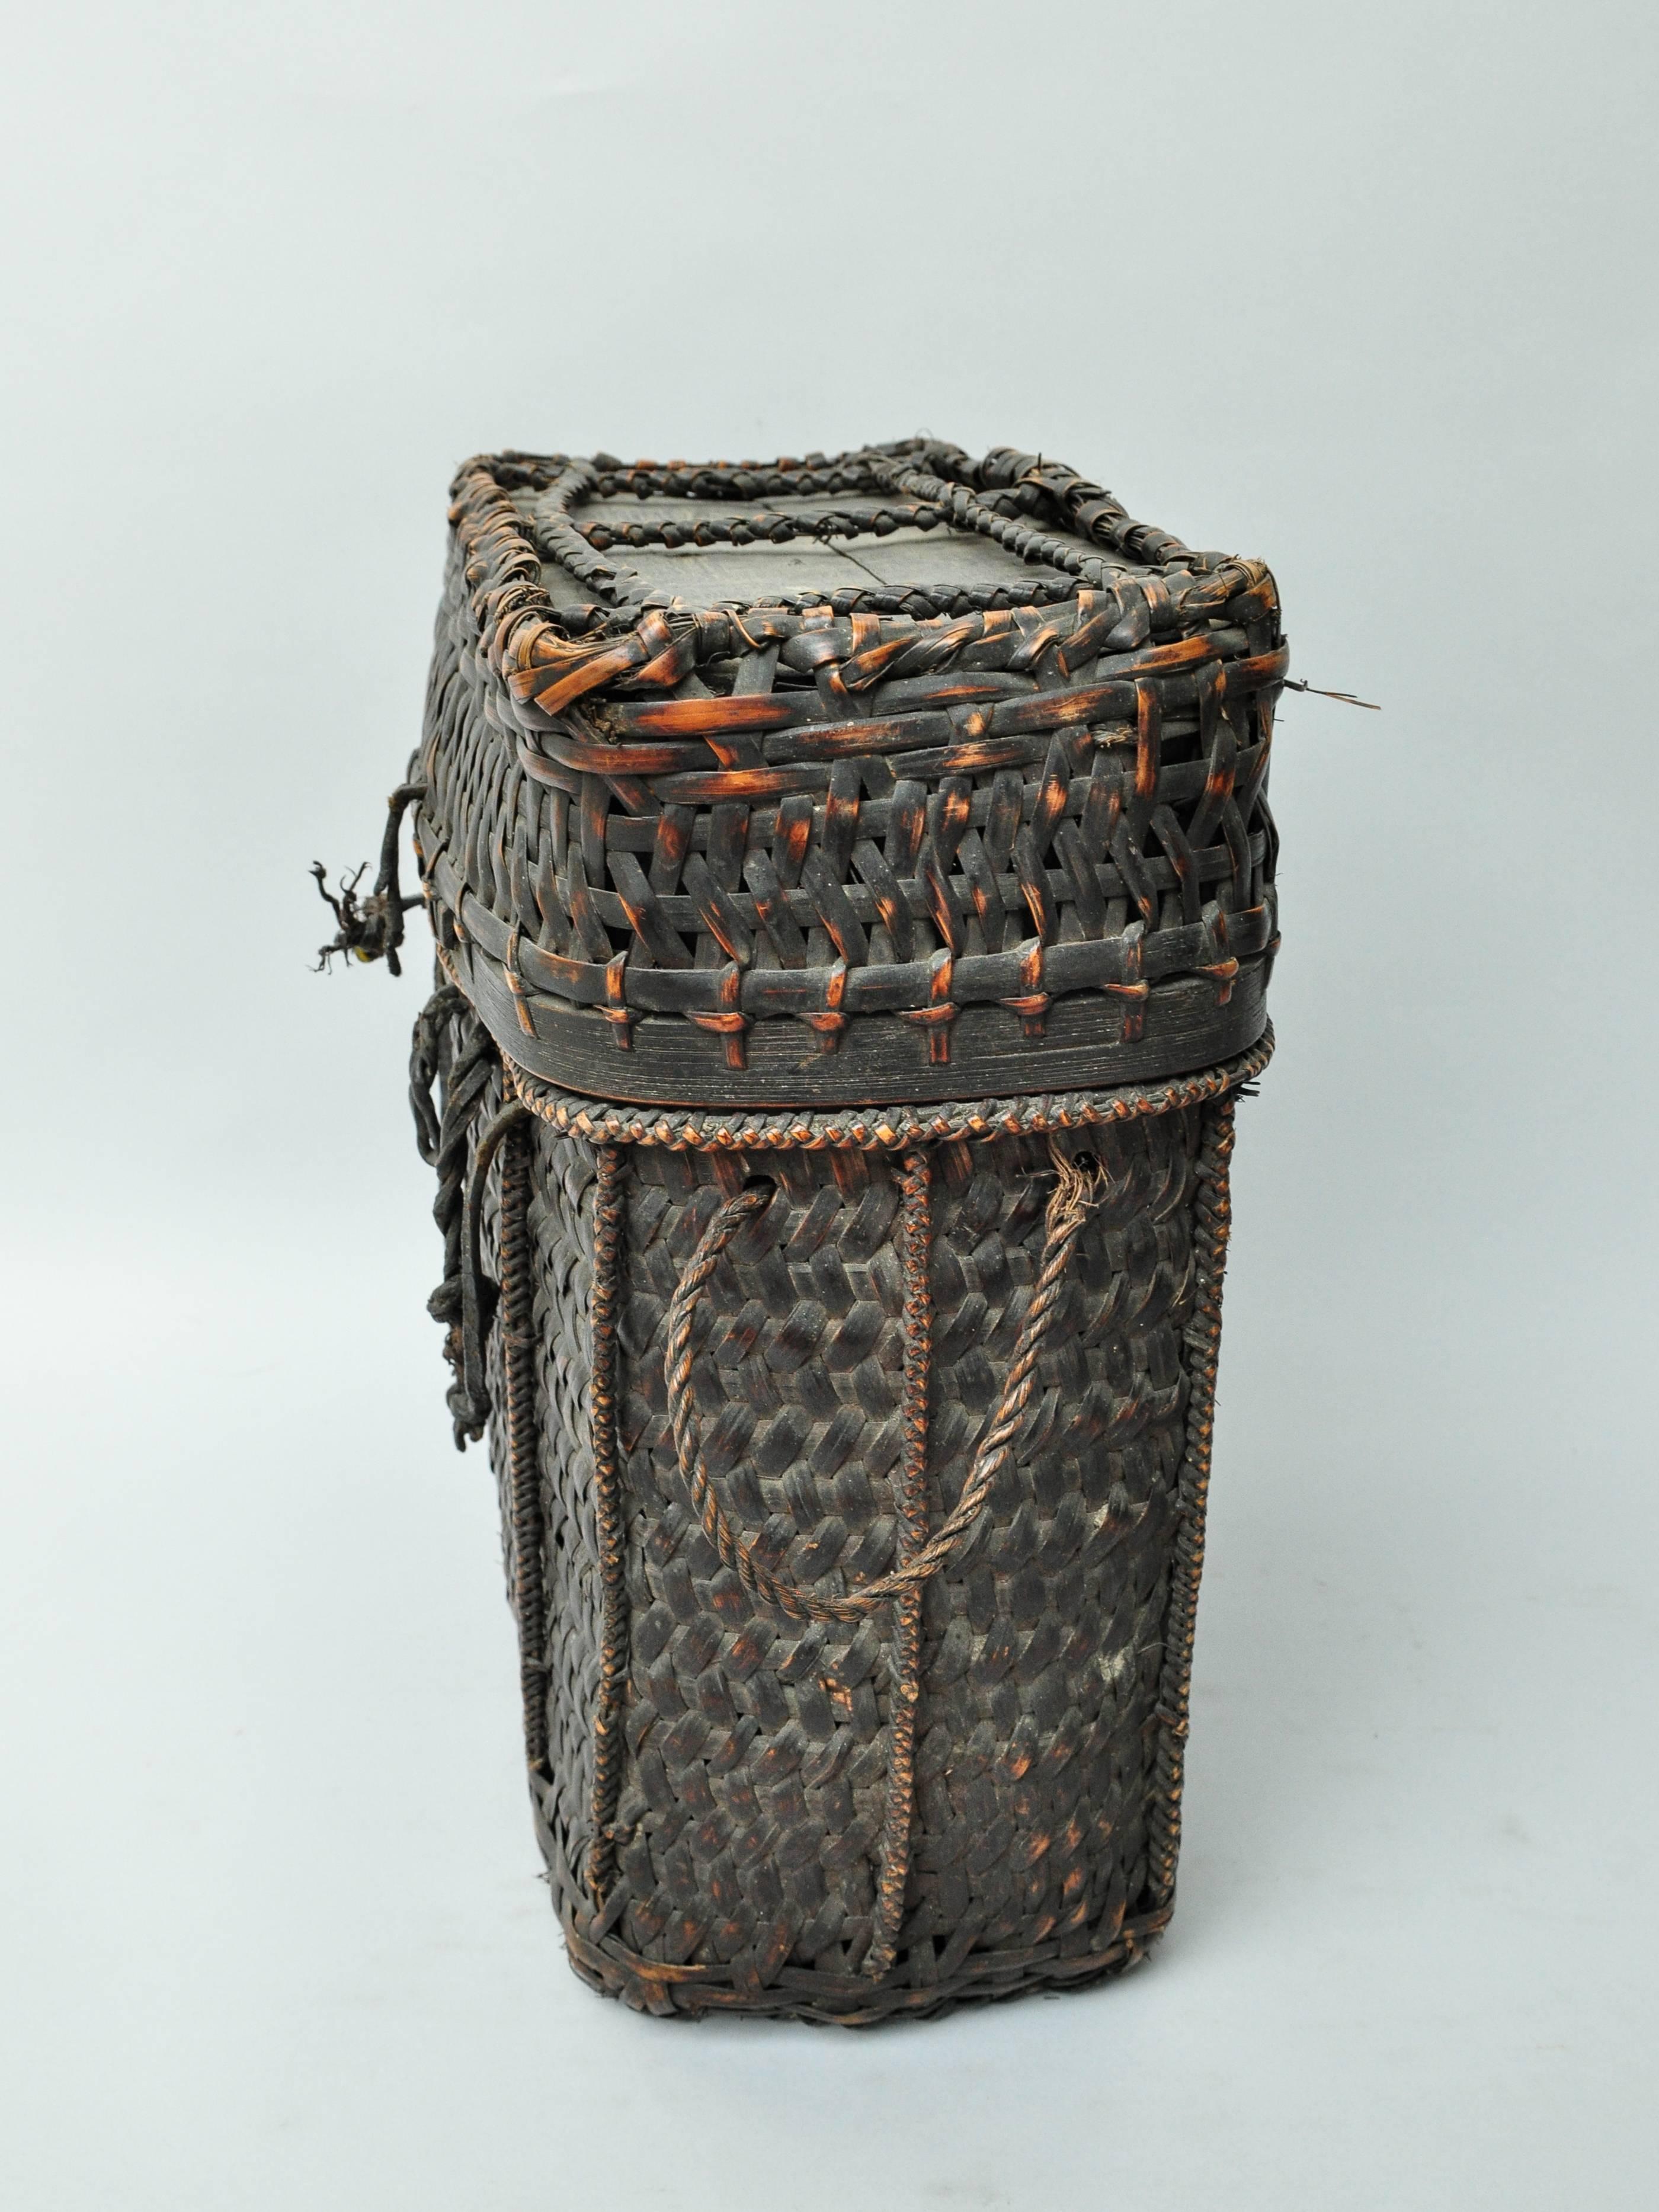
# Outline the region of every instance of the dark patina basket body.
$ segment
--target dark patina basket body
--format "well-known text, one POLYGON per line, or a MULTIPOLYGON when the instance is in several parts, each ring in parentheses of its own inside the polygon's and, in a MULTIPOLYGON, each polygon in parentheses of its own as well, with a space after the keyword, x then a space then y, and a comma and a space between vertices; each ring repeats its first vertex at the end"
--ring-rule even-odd
MULTIPOLYGON (((1214 1389, 1235 1098, 1269 1054, 1264 991, 1276 939, 1266 763, 1285 659, 1272 580, 1261 564, 1189 552, 1055 463, 917 442, 830 459, 719 468, 502 456, 461 471, 424 740, 404 786, 441 971, 416 1037, 414 1093, 448 1255, 434 1310, 448 1328, 458 1440, 488 1430, 501 1492, 537 1822, 572 1960, 594 1985, 658 2014, 737 2009, 859 2023, 1103 1978, 1136 1959, 1170 1911, 1214 1389)), ((402 934, 394 822, 376 895, 342 910, 342 941, 373 957, 402 934)))

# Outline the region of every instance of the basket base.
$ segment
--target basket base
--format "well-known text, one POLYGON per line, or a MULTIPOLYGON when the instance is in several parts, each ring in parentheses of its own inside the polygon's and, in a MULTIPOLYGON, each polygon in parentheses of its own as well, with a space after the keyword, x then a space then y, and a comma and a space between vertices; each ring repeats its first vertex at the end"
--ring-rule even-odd
POLYGON ((817 1116, 645 1116, 543 1089, 515 1066, 491 1071, 472 1108, 488 1124, 475 1180, 499 1154, 499 1328, 490 1334, 490 1429, 518 1620, 531 1803, 574 1970, 594 1990, 657 2018, 728 2013, 859 2027, 1104 1981, 1137 1962, 1167 1923, 1174 1896, 1192 1632, 1207 1483, 1236 1090, 1272 1049, 1267 1038, 1233 1062, 1150 1088, 817 1116), (983 1344, 1020 1370, 1012 1320, 1065 1274, 1036 1181, 1061 1175, 1082 1148, 1099 1189, 1078 1255, 1068 1328, 985 1528, 997 1546, 976 1571, 939 1582, 909 1646, 844 1621, 768 1595, 791 1626, 753 1622, 757 1606, 684 1502, 685 1461, 673 1417, 675 1304, 692 1280, 728 1325, 698 1387, 733 1461, 748 1443, 754 1403, 773 1418, 750 1477, 786 1472, 790 1507, 842 1560, 864 1492, 817 1490, 848 1462, 881 1475, 907 1448, 895 1413, 923 1377, 933 1522, 972 1482, 969 1457, 1000 1384, 983 1344), (752 1198, 747 1159, 757 1159, 789 1235, 731 1260, 723 1282, 701 1255, 752 1198), (836 1303, 850 1316, 856 1364, 810 1355, 836 1303))
MULTIPOLYGON (((902 1971, 882 1982, 785 1967, 766 1985, 742 1986, 727 1967, 665 1965, 646 1960, 610 1936, 595 1943, 583 1936, 566 1915, 560 1916, 571 1967, 588 1987, 637 2011, 659 2017, 690 2018, 735 2014, 846 2027, 872 2027, 902 2020, 932 2021, 962 2007, 1089 1989, 1123 1973, 1140 1961, 1170 1921, 1170 1906, 1123 1919, 1104 1948, 1071 1948, 1079 1939, 1057 1939, 1024 1948, 969 1953, 952 1971, 932 1984, 904 1979, 902 1971)), ((1081 1939, 1086 1947, 1099 1942, 1098 1929, 1081 1939)))

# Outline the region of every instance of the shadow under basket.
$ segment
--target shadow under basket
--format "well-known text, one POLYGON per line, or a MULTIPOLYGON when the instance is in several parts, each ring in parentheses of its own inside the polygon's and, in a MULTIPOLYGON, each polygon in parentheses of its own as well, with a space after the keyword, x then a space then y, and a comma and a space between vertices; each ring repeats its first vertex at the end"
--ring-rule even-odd
POLYGON ((1170 1915, 1212 1422, 1236 1100, 1271 1054, 1264 991, 1277 938, 1265 767, 1285 655, 1267 570, 1179 545, 1054 462, 915 442, 799 462, 700 467, 501 456, 461 471, 424 742, 397 795, 375 892, 337 899, 341 949, 395 958, 403 928, 396 825, 410 809, 439 974, 416 1033, 411 1090, 447 1249, 433 1310, 447 1328, 457 1442, 487 1435, 501 1495, 535 1820, 572 1963, 592 1986, 656 2015, 740 2012, 858 2026, 1106 1978, 1137 1960, 1170 1915))

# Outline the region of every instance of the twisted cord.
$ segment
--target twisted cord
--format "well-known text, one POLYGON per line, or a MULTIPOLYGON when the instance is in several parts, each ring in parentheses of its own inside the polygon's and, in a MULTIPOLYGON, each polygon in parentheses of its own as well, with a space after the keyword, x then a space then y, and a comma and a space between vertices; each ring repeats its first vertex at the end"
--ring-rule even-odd
POLYGON ((664 1368, 677 1455, 697 1516, 710 1542, 750 1595, 793 1620, 854 1623, 908 1590, 919 1589, 957 1555, 977 1522, 1023 1420, 1041 1350, 1059 1307, 1066 1266, 1097 1194, 1097 1171, 1085 1169, 1051 1143, 1056 1183, 1047 1209, 1042 1261, 996 1413, 981 1439, 957 1504, 930 1539, 889 1573, 838 1596, 820 1598, 766 1567, 732 1526, 716 1495, 704 1459, 692 1377, 690 1341, 697 1306, 720 1256, 744 1224, 769 1206, 776 1187, 769 1183, 750 1184, 721 1206, 706 1229, 670 1304, 664 1368))
POLYGON ((508 1504, 514 1549, 514 1608, 517 1621, 526 1763, 532 1775, 548 1778, 548 1680, 545 1582, 543 1556, 544 1527, 536 1430, 536 1346, 533 1324, 535 1281, 528 1219, 532 1122, 526 1115, 510 1126, 501 1141, 501 1202, 499 1249, 502 1358, 508 1468, 508 1504))
MULTIPOLYGON (((902 1472, 896 1492, 901 1528, 900 1561, 907 1564, 926 1542, 927 1533, 927 1465, 933 1314, 929 1268, 931 1235, 931 1164, 927 1152, 918 1150, 904 1156, 900 1179, 902 1205, 900 1245, 905 1290, 902 1472)), ((896 1600, 892 1660, 893 1681, 887 1790, 872 1938, 860 1972, 872 1981, 883 1978, 894 1965, 908 1875, 915 1804, 915 1754, 920 1696, 923 1592, 912 1587, 896 1600)))
POLYGON ((435 988, 417 1018, 412 1032, 409 1075, 409 1099, 416 1126, 417 1151, 424 1164, 435 1166, 442 1135, 442 1119, 432 1095, 434 1083, 448 1077, 453 1043, 449 1023, 469 1006, 463 992, 446 981, 435 988))
POLYGON ((1173 1900, 1178 1855, 1197 1603, 1205 1551, 1205 1530, 1212 1456, 1225 1261, 1231 1223, 1230 1165, 1236 1137, 1236 1101, 1229 1095, 1209 1107, 1197 1167, 1199 1187, 1194 1206, 1197 1273, 1195 1307, 1184 1336, 1191 1383, 1186 1420, 1187 1444, 1180 1480, 1158 1717, 1160 1726, 1149 1821, 1149 1899, 1153 1907, 1167 1910, 1173 1900))
POLYGON ((621 1715, 629 1662, 624 1536, 620 1500, 622 1479, 617 1443, 617 1324, 624 1204, 620 1154, 615 1146, 599 1147, 594 1199, 590 1428, 602 1611, 600 1668, 593 1726, 592 1834, 586 1864, 587 1884, 597 1904, 604 1905, 617 1875, 615 1822, 625 1749, 621 1715))
POLYGON ((471 1432, 480 1434, 489 1416, 490 1399, 485 1365, 487 1338, 501 1297, 501 1285, 489 1279, 483 1269, 483 1215, 490 1168, 499 1150, 531 1118, 520 1102, 511 1098, 489 1122, 471 1158, 464 1198, 460 1243, 460 1387, 470 1413, 471 1432))

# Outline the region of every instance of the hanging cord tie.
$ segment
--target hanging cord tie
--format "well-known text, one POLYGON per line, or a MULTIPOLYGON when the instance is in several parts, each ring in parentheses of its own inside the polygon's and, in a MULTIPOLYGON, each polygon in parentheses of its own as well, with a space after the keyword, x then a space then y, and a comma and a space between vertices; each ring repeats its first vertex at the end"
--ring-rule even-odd
POLYGON ((425 782, 413 781, 400 785, 387 799, 389 817, 383 836, 379 872, 374 889, 360 903, 356 889, 368 864, 363 863, 349 877, 343 876, 335 892, 329 891, 324 865, 313 861, 311 869, 324 902, 332 911, 338 927, 334 942, 320 948, 317 969, 328 969, 336 953, 347 954, 368 963, 383 957, 394 977, 401 973, 398 950, 404 936, 404 915, 422 901, 419 893, 404 897, 399 886, 399 844, 401 823, 408 807, 426 793, 425 782))

